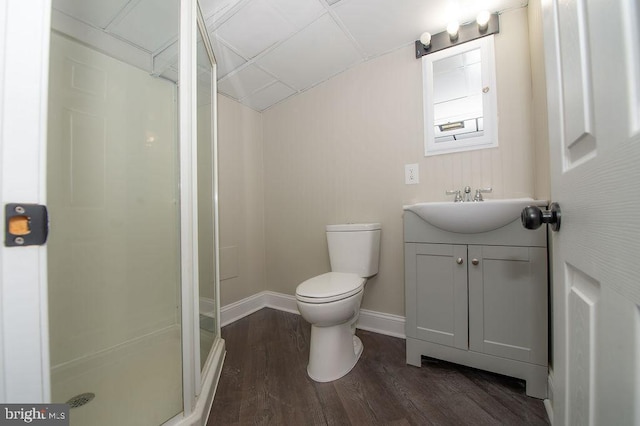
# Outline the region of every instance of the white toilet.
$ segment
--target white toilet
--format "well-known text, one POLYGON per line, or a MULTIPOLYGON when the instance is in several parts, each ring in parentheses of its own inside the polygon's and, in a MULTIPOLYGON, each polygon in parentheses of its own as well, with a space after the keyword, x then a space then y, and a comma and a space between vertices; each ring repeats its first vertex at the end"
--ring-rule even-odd
POLYGON ((296 297, 298 309, 303 318, 311 324, 310 356, 307 370, 309 377, 318 382, 329 382, 344 376, 356 365, 364 347, 355 333, 355 322, 357 321, 365 284, 368 278, 378 273, 381 226, 378 222, 371 224, 346 224, 326 226, 326 232, 332 272, 317 276, 303 282, 296 288, 296 297))

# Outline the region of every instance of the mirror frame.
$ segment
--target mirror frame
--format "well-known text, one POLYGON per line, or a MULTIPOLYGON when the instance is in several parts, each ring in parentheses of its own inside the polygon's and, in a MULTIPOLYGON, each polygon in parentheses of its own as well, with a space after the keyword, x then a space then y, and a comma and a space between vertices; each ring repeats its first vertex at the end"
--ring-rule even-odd
POLYGON ((429 156, 450 153, 497 147, 498 139, 497 90, 496 84, 494 42, 494 36, 490 35, 423 56, 422 60, 424 129, 424 142, 425 156, 429 156), (437 61, 470 51, 479 48, 481 52, 481 60, 482 88, 490 88, 483 96, 483 112, 484 130, 483 135, 447 142, 435 143, 434 120, 434 108, 433 63, 437 61))

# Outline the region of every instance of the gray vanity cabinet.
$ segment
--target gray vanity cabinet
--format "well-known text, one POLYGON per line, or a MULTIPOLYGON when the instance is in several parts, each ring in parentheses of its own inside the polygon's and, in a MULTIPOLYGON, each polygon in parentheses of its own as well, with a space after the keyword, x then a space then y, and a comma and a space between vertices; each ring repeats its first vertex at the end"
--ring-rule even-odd
POLYGON ((423 355, 527 380, 527 395, 546 398, 548 354, 548 292, 546 230, 527 231, 518 223, 513 223, 497 230, 481 234, 459 234, 443 231, 430 225, 411 212, 405 212, 405 272, 407 363, 419 367, 423 355))
POLYGON ((535 247, 493 246, 468 246, 468 256, 471 262, 468 266, 469 302, 469 350, 515 360, 545 365, 548 359, 547 346, 547 257, 545 248, 535 247))
POLYGON ((407 301, 406 334, 409 336, 443 345, 464 349, 468 349, 468 294, 466 261, 467 257, 467 247, 463 245, 435 244, 416 244, 406 243, 405 248, 405 275, 407 301))

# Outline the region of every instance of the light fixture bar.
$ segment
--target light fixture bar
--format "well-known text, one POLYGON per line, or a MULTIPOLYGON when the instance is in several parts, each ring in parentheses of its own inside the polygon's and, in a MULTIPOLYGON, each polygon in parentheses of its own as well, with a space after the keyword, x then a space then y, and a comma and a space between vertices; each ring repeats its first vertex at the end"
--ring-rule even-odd
POLYGON ((453 41, 447 31, 441 32, 431 36, 431 44, 427 47, 419 40, 415 41, 416 58, 418 59, 425 55, 432 53, 463 43, 490 35, 499 33, 499 15, 496 13, 490 15, 489 21, 487 23, 486 29, 480 29, 478 24, 475 19, 471 22, 460 26, 458 32, 458 36, 453 41))

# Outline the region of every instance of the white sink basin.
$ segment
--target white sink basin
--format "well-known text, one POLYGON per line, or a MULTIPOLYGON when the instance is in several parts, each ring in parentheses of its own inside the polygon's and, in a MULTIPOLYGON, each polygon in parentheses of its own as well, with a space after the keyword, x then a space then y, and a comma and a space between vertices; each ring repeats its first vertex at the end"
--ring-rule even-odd
POLYGON ((487 232, 502 227, 520 218, 521 212, 528 205, 545 206, 549 203, 545 200, 534 200, 530 198, 520 198, 518 199, 488 200, 480 202, 434 202, 420 203, 404 206, 404 210, 412 211, 427 222, 443 230, 458 233, 476 233, 487 232))

